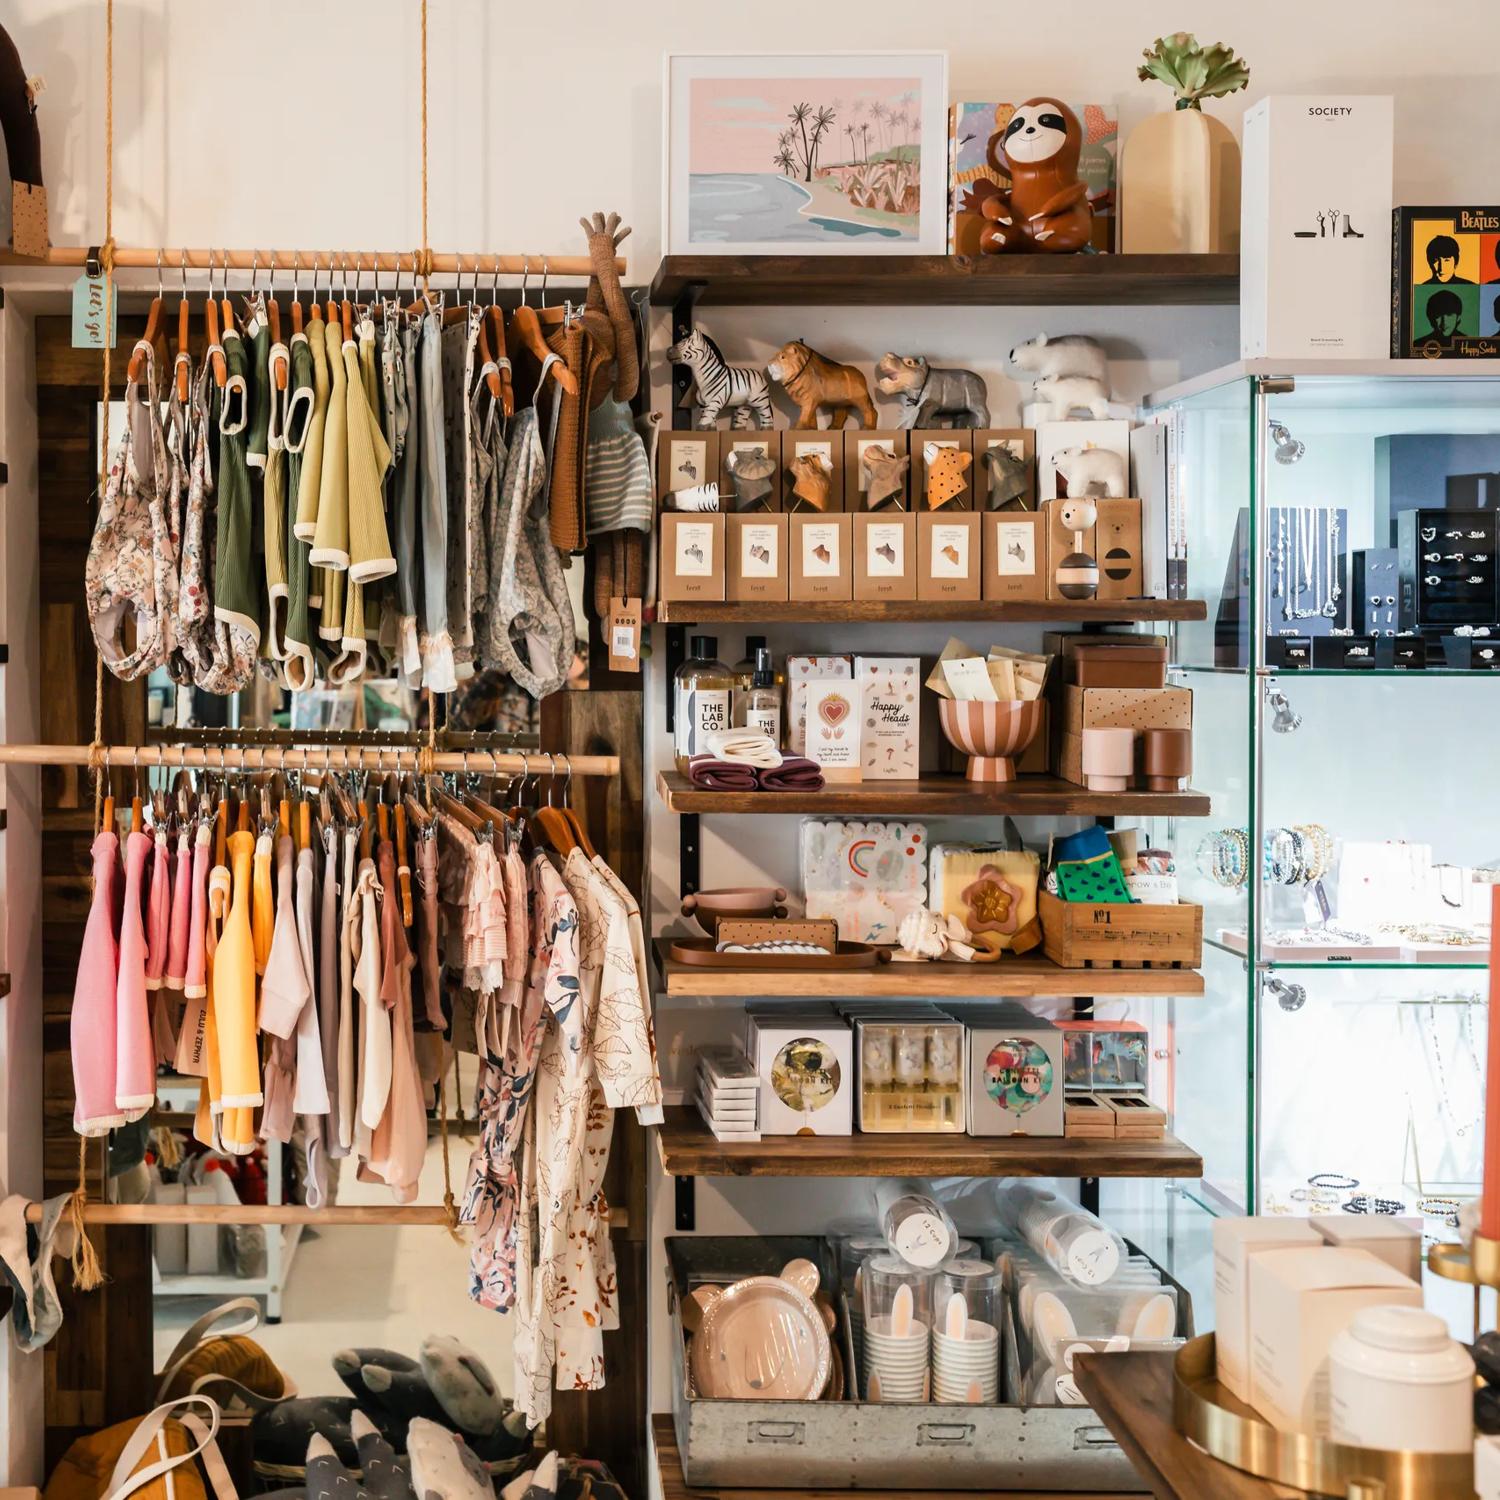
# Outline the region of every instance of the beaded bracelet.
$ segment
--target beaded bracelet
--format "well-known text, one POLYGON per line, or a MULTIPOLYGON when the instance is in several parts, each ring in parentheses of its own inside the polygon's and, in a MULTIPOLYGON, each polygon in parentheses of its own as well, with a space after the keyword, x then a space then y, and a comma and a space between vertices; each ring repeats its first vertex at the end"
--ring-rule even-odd
POLYGON ((1322 1172, 1311 1175, 1307 1180, 1309 1186, 1347 1190, 1357 1189, 1361 1185, 1357 1178, 1334 1172, 1322 1172))
POLYGON ((1406 1205, 1399 1200, 1388 1199, 1365 1193, 1360 1193, 1353 1196, 1342 1204, 1343 1211, 1351 1214, 1398 1215, 1404 1211, 1406 1205))

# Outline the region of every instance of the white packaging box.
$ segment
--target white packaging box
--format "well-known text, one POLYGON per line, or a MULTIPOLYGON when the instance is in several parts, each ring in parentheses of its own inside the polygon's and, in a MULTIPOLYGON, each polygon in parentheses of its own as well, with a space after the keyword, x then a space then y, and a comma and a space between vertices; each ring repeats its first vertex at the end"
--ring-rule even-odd
POLYGON ((1244 113, 1241 234, 1241 355, 1245 358, 1321 358, 1384 359, 1389 355, 1394 110, 1390 95, 1271 95, 1244 113))
MULTIPOLYGON (((1476 1500, 1500 1500, 1500 1437, 1481 1435, 1476 1437, 1474 1453, 1474 1476, 1476 1500)), ((3 1500, 4 1492, 0 1492, 0 1500, 3 1500)))
POLYGON ((1295 1248, 1318 1248, 1324 1241, 1306 1219, 1289 1216, 1214 1219, 1212 1228, 1214 1277, 1214 1318, 1218 1380, 1236 1399, 1250 1401, 1249 1344, 1251 1320, 1248 1275, 1250 1257, 1259 1252, 1295 1248))
POLYGON ((964 1080, 967 1132, 973 1136, 1060 1136, 1064 1134, 1063 1032, 1049 1020, 1034 1016, 1017 1004, 957 1008, 953 1013, 964 1022, 964 1080))
POLYGON ((822 1017, 755 1018, 751 1034, 760 1082, 759 1128, 763 1135, 851 1135, 853 1130, 853 1103, 856 1087, 852 1030, 840 1019, 830 1013, 822 1017))
POLYGON ((1367 1251, 1328 1247, 1267 1251, 1250 1257, 1251 1405, 1276 1428, 1327 1437, 1329 1430, 1328 1354, 1331 1344, 1359 1312, 1368 1307, 1398 1305, 1422 1307, 1422 1288, 1367 1251))
POLYGON ((1310 1216, 1308 1221, 1327 1244, 1334 1247, 1366 1250, 1408 1278, 1420 1282, 1422 1273, 1422 1229, 1420 1220, 1383 1215, 1351 1215, 1342 1213, 1310 1216))
POLYGON ((1070 448, 1101 449, 1117 454, 1124 464, 1128 482, 1132 423, 1128 420, 1111 418, 1102 420, 1082 419, 1062 422, 1044 421, 1036 425, 1036 462, 1038 509, 1043 501, 1054 499, 1065 493, 1065 485, 1060 488, 1053 457, 1059 451, 1070 448))

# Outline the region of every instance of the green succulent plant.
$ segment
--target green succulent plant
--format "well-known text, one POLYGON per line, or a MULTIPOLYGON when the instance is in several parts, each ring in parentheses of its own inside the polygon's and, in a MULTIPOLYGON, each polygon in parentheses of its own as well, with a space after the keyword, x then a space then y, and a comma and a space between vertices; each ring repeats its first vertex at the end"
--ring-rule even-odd
POLYGON ((1138 78, 1143 81, 1156 79, 1171 87, 1177 95, 1176 109, 1201 109, 1202 98, 1223 96, 1248 86, 1249 68, 1243 59, 1235 56, 1233 49, 1220 43, 1203 48, 1192 33, 1179 32, 1156 40, 1153 47, 1142 54, 1145 60, 1138 70, 1138 78))

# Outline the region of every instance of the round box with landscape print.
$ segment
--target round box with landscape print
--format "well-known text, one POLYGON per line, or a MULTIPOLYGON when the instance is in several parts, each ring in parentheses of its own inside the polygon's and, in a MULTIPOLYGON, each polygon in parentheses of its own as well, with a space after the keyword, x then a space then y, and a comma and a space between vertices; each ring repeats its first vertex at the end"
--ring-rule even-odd
POLYGON ((771 1067, 771 1085, 778 1099, 790 1109, 810 1114, 833 1102, 841 1086, 841 1068, 827 1045, 812 1037, 799 1037, 785 1044, 776 1054, 771 1067))
POLYGON ((1026 1037, 1003 1038, 992 1047, 986 1058, 985 1071, 985 1090, 997 1104, 1017 1114, 1024 1114, 1050 1095, 1054 1083, 1053 1065, 1044 1048, 1026 1037))

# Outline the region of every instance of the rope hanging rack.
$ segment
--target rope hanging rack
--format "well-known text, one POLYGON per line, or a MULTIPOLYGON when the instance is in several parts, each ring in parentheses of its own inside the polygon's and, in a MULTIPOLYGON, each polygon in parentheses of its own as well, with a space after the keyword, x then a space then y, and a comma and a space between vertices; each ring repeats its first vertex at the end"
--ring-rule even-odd
MULTIPOLYGON (((226 270, 283 276, 296 270, 305 279, 315 268, 320 274, 374 272, 422 277, 437 274, 524 276, 586 280, 593 268, 588 255, 501 254, 442 252, 425 249, 402 251, 140 247, 112 245, 112 270, 149 270, 176 276, 182 269, 219 273, 226 270)), ((0 251, 0 266, 81 268, 87 265, 91 249, 78 245, 51 248, 45 258, 20 257, 10 250, 0 251)), ((626 257, 616 257, 616 271, 625 274, 626 257)))

